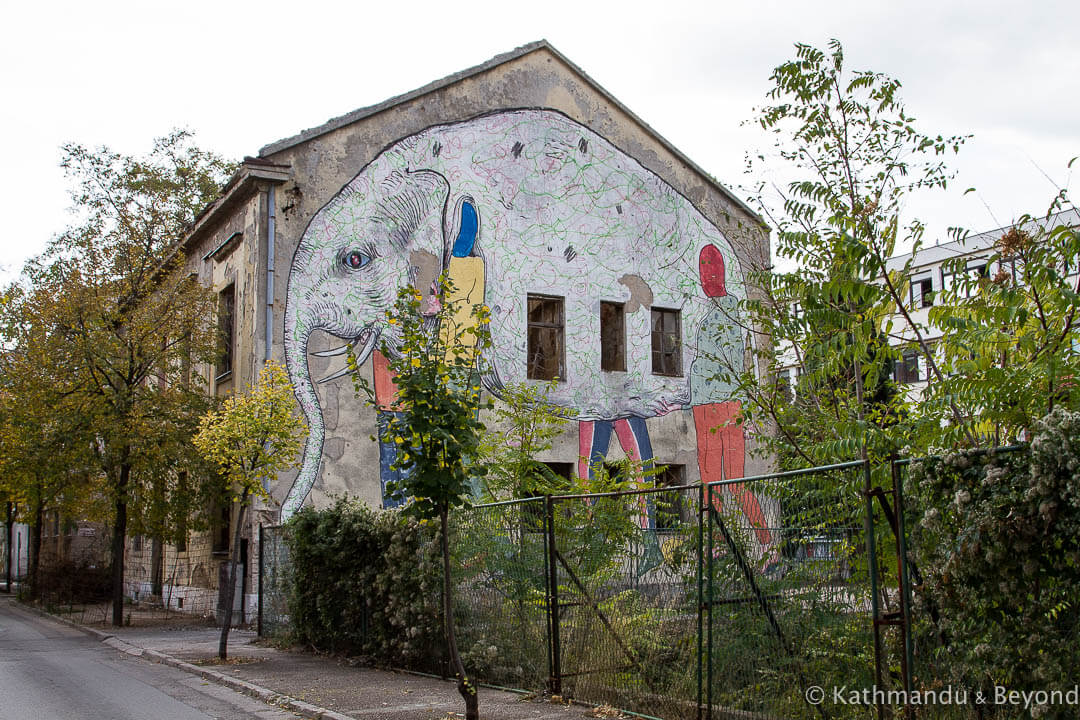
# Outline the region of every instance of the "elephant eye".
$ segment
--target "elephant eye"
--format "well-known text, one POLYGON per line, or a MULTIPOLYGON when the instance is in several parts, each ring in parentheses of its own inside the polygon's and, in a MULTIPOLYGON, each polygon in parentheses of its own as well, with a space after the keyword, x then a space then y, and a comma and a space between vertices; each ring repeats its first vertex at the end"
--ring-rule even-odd
POLYGON ((353 270, 362 268, 370 262, 370 258, 361 252, 355 250, 348 253, 344 256, 342 261, 345 267, 353 270))

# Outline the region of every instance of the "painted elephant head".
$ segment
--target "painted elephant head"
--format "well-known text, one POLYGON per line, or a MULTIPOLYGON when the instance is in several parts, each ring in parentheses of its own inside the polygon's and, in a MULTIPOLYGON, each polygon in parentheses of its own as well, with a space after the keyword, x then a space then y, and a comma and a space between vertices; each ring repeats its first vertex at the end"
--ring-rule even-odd
POLYGON ((313 485, 319 472, 324 434, 323 416, 314 384, 344 376, 346 369, 323 379, 312 379, 308 363, 309 340, 316 329, 345 340, 342 346, 313 354, 321 357, 343 355, 352 347, 359 363, 365 362, 381 338, 393 349, 398 329, 387 323, 386 311, 394 306, 398 289, 410 285, 426 292, 447 262, 453 247, 445 240, 462 221, 446 216, 448 185, 443 175, 430 171, 412 172, 378 167, 386 158, 382 156, 364 170, 313 217, 297 248, 289 277, 285 318, 285 352, 289 375, 310 429, 299 474, 282 508, 283 520, 298 510, 313 485))

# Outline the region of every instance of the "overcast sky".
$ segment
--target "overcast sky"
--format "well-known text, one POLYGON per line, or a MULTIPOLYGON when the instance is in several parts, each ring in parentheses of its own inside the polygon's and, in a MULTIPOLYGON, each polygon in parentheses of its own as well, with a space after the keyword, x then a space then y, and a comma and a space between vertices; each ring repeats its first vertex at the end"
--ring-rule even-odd
POLYGON ((67 223, 68 185, 58 165, 62 143, 105 144, 128 154, 148 151, 152 139, 177 126, 195 130, 199 144, 237 160, 264 145, 354 109, 400 94, 534 40, 545 38, 691 158, 729 187, 753 184, 743 173, 745 151, 767 146, 754 129, 739 126, 764 98, 771 68, 792 57, 794 42, 824 45, 831 36, 843 41, 848 68, 880 71, 902 80, 907 107, 928 134, 975 134, 951 165, 959 171, 955 192, 919 201, 910 209, 928 223, 933 240, 954 224, 978 231, 1001 226, 1024 213, 1044 211, 1055 190, 1080 173, 1080 160, 1071 172, 1065 166, 1080 150, 1080 3, 1073 1, 1016 3, 970 2, 706 2, 492 2, 488 3, 255 1, 101 2, 12 2, 5 8, 0 33, 0 201, 5 220, 0 241, 0 280, 7 281, 67 223), (979 192, 962 196, 960 191, 973 185, 979 192))

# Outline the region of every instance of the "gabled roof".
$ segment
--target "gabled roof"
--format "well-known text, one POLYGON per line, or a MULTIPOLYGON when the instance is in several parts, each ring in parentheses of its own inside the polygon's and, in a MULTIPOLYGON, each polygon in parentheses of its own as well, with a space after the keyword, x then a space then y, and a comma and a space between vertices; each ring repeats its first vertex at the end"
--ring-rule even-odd
POLYGON ((264 158, 336 130, 353 123, 474 76, 539 50, 546 50, 568 67, 605 100, 629 117, 667 150, 693 170, 725 197, 763 225, 763 219, 744 202, 711 175, 690 159, 594 80, 545 40, 541 39, 496 56, 483 63, 447 76, 412 91, 388 99, 380 103, 359 109, 329 120, 323 124, 269 144, 260 149, 258 156, 264 158))

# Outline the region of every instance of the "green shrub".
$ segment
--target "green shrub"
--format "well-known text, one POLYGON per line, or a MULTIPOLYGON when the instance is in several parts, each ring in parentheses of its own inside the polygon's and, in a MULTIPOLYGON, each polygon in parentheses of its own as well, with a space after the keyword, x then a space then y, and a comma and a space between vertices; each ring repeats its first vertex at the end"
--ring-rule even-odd
POLYGON ((305 508, 292 519, 288 536, 293 569, 289 608, 296 640, 324 651, 362 657, 375 664, 428 670, 441 657, 440 588, 441 580, 438 547, 433 529, 396 511, 372 509, 358 501, 339 499, 333 506, 321 511, 305 508))
MULTIPOLYGON (((912 546, 924 578, 916 597, 920 617, 937 619, 923 624, 923 646, 935 648, 925 659, 933 666, 922 678, 992 693, 996 685, 1018 691, 1071 690, 1080 659, 1080 414, 1056 410, 1037 424, 1029 452, 984 454, 954 453, 913 463, 907 489, 917 508, 912 546)), ((1035 717, 1074 717, 1075 708, 1046 706, 1032 709, 1035 717)))

